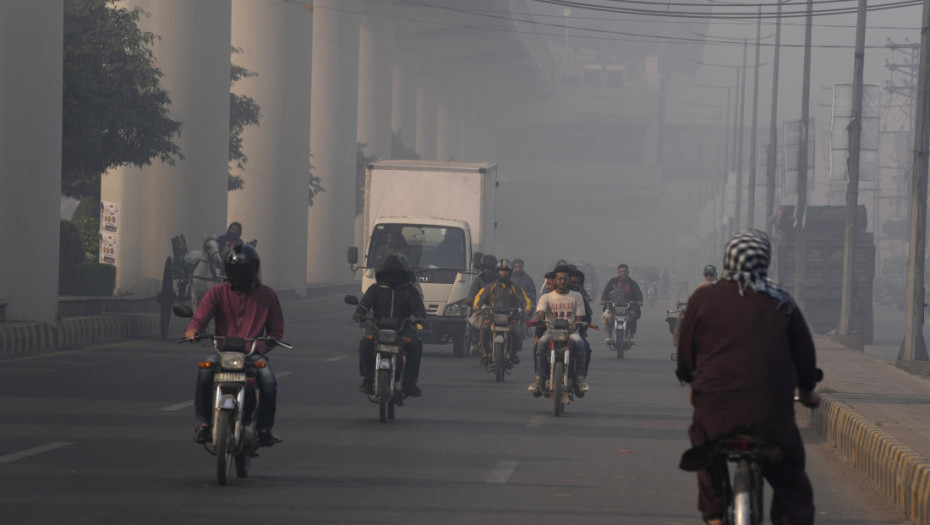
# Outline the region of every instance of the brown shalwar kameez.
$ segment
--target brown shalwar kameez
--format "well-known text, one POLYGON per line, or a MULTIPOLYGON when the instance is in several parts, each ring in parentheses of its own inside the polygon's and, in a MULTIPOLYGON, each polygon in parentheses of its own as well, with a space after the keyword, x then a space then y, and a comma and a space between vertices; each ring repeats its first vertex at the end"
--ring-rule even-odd
MULTIPOLYGON (((681 324, 677 352, 678 372, 693 373, 692 389, 694 412, 689 434, 693 446, 698 447, 735 432, 754 434, 781 447, 784 455, 779 463, 764 462, 763 474, 774 490, 771 512, 773 522, 780 524, 813 524, 814 509, 812 488, 804 470, 804 448, 794 417, 794 388, 813 390, 817 380, 815 350, 809 329, 801 313, 793 303, 781 304, 770 295, 748 288, 740 295, 738 282, 723 281, 696 290, 689 301, 681 324)), ((725 473, 713 468, 698 472, 699 496, 698 507, 705 519, 722 516, 724 502, 716 480, 725 473)))

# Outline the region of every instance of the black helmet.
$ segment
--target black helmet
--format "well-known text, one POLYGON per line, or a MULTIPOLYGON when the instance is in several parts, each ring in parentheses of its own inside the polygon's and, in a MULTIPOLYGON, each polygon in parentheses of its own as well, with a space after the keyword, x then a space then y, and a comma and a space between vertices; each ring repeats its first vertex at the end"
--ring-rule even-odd
POLYGON ((717 270, 715 266, 713 265, 706 265, 703 270, 703 275, 711 275, 716 276, 717 274, 717 270))
POLYGON ((248 244, 234 246, 228 250, 224 263, 224 269, 228 280, 232 282, 233 288, 242 291, 250 289, 254 280, 258 275, 260 267, 260 259, 256 250, 248 244))
POLYGON ((498 263, 497 258, 493 255, 487 254, 482 257, 481 261, 481 265, 482 269, 487 268, 495 268, 498 263))

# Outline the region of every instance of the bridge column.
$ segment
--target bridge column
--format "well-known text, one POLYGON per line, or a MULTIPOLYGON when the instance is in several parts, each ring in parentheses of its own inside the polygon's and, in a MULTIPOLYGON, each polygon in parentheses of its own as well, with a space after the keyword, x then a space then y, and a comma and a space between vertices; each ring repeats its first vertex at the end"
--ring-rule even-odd
POLYGON ((310 140, 310 99, 307 95, 311 82, 311 57, 313 14, 297 3, 245 0, 232 0, 232 44, 242 52, 233 55, 232 62, 258 75, 240 80, 233 86, 233 92, 253 98, 262 111, 259 125, 246 127, 242 133, 243 151, 248 159, 243 170, 233 168, 233 173, 243 178, 244 189, 229 192, 227 222, 242 222, 244 240, 259 239, 257 247, 261 257, 263 282, 277 290, 292 290, 302 297, 306 293, 309 148, 310 140))
POLYGON ((55 322, 58 304, 58 275, 61 186, 61 175, 63 7, 61 1, 5 0, 0 3, 0 51, 4 88, 0 103, 0 155, 0 243, 7 252, 0 260, 0 301, 7 301, 5 320, 55 322))
POLYGON ((432 75, 421 72, 418 76, 417 97, 416 151, 423 160, 437 160, 438 106, 437 79, 432 75))
POLYGON ((357 125, 359 27, 357 0, 315 0, 314 5, 311 95, 311 126, 310 143, 315 176, 319 177, 325 191, 316 196, 310 209, 308 222, 307 281, 311 283, 330 283, 351 281, 352 275, 345 258, 346 250, 354 241, 355 180, 357 125))
POLYGON ((398 36, 395 40, 395 57, 393 69, 392 106, 392 130, 400 135, 405 145, 411 149, 415 149, 417 133, 416 123, 417 119, 417 91, 416 87, 417 75, 415 40, 412 36, 398 36))
POLYGON ((152 294, 160 288, 165 258, 172 254, 170 238, 184 233, 190 250, 200 249, 205 236, 222 234, 226 227, 230 65, 231 0, 132 0, 125 3, 128 8, 140 7, 152 16, 139 18, 140 29, 160 36, 152 45, 157 65, 164 75, 159 82, 171 98, 170 117, 183 123, 181 136, 173 138, 185 157, 173 166, 156 160, 143 168, 117 168, 103 177, 101 200, 119 202, 120 208, 119 241, 117 259, 117 289, 121 292, 152 294))

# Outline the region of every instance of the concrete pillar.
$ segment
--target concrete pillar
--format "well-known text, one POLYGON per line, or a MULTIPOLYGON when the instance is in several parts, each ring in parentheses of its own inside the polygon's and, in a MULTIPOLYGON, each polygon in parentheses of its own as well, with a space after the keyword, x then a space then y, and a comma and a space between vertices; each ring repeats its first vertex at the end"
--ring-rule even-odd
POLYGON ((438 109, 438 101, 437 82, 435 77, 421 72, 418 76, 417 95, 417 122, 416 151, 423 160, 437 160, 438 109))
POLYGON ((416 144, 417 98, 417 92, 416 88, 417 74, 415 40, 411 37, 397 37, 395 41, 395 58, 393 67, 392 108, 392 130, 400 135, 401 139, 408 148, 415 149, 416 144))
POLYGON ((359 46, 358 98, 358 142, 366 144, 365 153, 380 159, 390 158, 391 149, 393 69, 393 20, 389 17, 392 5, 388 2, 365 2, 360 23, 359 46))
POLYGON ((357 126, 359 25, 358 17, 359 2, 355 0, 315 0, 314 5, 311 104, 311 130, 310 141, 314 174, 319 177, 325 191, 317 195, 310 209, 308 223, 309 234, 307 280, 311 283, 349 282, 353 277, 345 258, 345 249, 354 242, 355 177, 357 126))
POLYGON ((170 117, 183 123, 182 134, 174 139, 185 157, 172 166, 156 160, 139 171, 133 168, 116 169, 104 177, 101 195, 104 200, 119 196, 121 220, 117 261, 117 288, 123 292, 151 294, 160 289, 165 258, 171 255, 171 238, 179 234, 185 234, 189 249, 200 249, 206 235, 218 236, 226 230, 230 67, 231 0, 131 0, 123 3, 127 8, 140 7, 152 16, 139 18, 139 27, 160 37, 152 45, 157 65, 164 75, 159 81, 171 98, 170 117), (142 180, 127 183, 126 177, 138 177, 142 180), (123 249, 127 246, 139 246, 139 249, 123 249))
POLYGON ((248 160, 243 170, 234 169, 233 173, 243 177, 244 189, 229 192, 227 223, 237 221, 243 223, 243 238, 247 241, 257 237, 262 264, 262 281, 276 290, 291 290, 302 296, 306 293, 309 149, 310 137, 310 111, 311 55, 313 14, 298 4, 268 0, 232 0, 232 44, 242 51, 232 56, 232 62, 258 75, 240 80, 232 87, 237 94, 252 97, 261 110, 260 125, 245 128, 242 134, 244 152, 248 160))
POLYGON ((5 316, 8 321, 25 321, 54 322, 58 308, 59 210, 61 200, 63 9, 62 0, 6 0, 0 3, 0 70, 3 76, 0 100, 0 214, 0 242, 9 252, 0 261, 0 300, 8 303, 5 316))
POLYGON ((462 139, 462 112, 458 101, 450 94, 443 94, 441 98, 441 103, 437 109, 437 160, 444 161, 455 160, 462 161, 461 149, 462 139))

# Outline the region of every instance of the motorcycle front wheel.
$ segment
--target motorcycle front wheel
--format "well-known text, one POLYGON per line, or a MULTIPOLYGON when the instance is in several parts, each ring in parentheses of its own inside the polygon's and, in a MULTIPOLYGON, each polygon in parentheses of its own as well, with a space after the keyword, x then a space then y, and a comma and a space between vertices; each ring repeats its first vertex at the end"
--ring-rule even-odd
POLYGON ((504 380, 505 370, 503 343, 494 343, 493 350, 493 358, 495 374, 495 378, 497 382, 501 382, 504 380))
POLYGON ((378 370, 378 384, 379 412, 380 422, 384 423, 388 420, 389 405, 392 404, 393 393, 391 388, 392 382, 392 374, 390 370, 378 370))
POLYGON ((628 334, 626 328, 622 329, 622 330, 618 327, 615 331, 616 335, 616 339, 614 340, 614 344, 618 360, 619 359, 623 359, 628 339, 628 334))
POLYGON ((553 367, 552 374, 552 391, 553 413, 555 417, 561 416, 563 412, 563 405, 562 400, 565 383, 565 376, 564 363, 560 362, 556 362, 553 367))
POLYGON ((227 410, 222 410, 217 414, 215 426, 215 441, 217 477, 220 485, 227 485, 231 474, 232 454, 231 454, 233 435, 232 422, 232 413, 227 410))
POLYGON ((246 434, 243 440, 243 445, 248 444, 248 446, 243 446, 242 449, 235 457, 235 464, 236 474, 238 478, 248 478, 251 456, 255 441, 255 436, 251 429, 245 429, 246 434))

